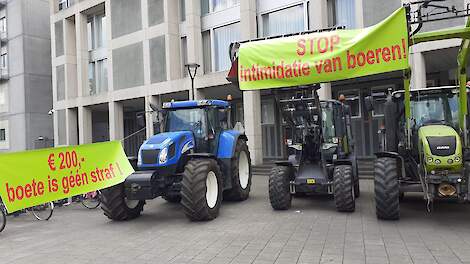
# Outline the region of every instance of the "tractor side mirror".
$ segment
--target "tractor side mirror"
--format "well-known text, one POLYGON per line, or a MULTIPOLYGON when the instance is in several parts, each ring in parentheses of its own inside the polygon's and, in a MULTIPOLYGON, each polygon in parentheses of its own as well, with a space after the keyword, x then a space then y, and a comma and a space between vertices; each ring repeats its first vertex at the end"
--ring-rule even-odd
POLYGON ((366 111, 369 112, 373 111, 374 109, 374 100, 372 96, 366 96, 364 102, 366 111))

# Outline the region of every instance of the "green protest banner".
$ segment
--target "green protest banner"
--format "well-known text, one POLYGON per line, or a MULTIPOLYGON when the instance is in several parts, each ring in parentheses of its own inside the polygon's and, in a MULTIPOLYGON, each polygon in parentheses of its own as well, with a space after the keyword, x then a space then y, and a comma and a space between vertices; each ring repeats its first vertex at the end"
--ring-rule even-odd
POLYGON ((240 47, 239 52, 238 73, 240 90, 253 90, 295 86, 340 80, 405 69, 409 67, 408 58, 408 34, 406 14, 404 8, 400 8, 387 18, 378 24, 364 29, 329 31, 243 43, 240 47))
POLYGON ((109 187, 123 182, 127 176, 134 172, 119 141, 108 142, 66 147, 62 147, 4 154, 0 155, 0 195, 8 211, 12 212, 44 203, 69 197, 109 187))

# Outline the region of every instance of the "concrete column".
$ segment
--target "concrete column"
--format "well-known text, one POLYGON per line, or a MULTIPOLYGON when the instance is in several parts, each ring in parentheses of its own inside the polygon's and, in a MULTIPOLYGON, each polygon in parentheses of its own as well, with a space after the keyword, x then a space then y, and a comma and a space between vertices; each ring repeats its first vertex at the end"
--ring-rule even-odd
MULTIPOLYGON (((243 96, 244 120, 245 132, 248 138, 248 144, 250 151, 252 163, 254 165, 258 165, 263 163, 262 133, 261 120, 261 106, 260 91, 244 91, 243 96)), ((256 24, 256 0, 240 0, 241 34, 242 40, 252 39, 256 38, 257 27, 256 24)))
POLYGON ((412 53, 410 58, 411 72, 411 87, 414 88, 425 88, 426 86, 426 71, 424 54, 421 52, 415 52, 417 53, 412 53))
MULTIPOLYGON (((75 14, 76 45, 76 58, 77 64, 76 68, 77 72, 77 87, 76 92, 78 97, 81 97, 85 95, 89 94, 88 77, 88 64, 87 29, 87 16, 81 13, 75 14)), ((108 68, 108 72, 110 71, 108 68)))
MULTIPOLYGON (((181 56, 180 52, 181 42, 179 30, 179 1, 171 0, 164 0, 165 24, 167 28, 167 32, 165 36, 166 60, 166 67, 167 79, 170 80, 180 79, 182 76, 183 68, 181 64, 181 56)), ((188 41, 188 46, 190 45, 188 41)))
POLYGON ((260 91, 250 91, 248 92, 244 92, 243 95, 244 119, 245 133, 248 138, 248 146, 250 151, 252 163, 254 165, 259 165, 263 163, 263 150, 262 145, 263 139, 261 123, 261 106, 260 91))
POLYGON ((78 106, 78 115, 79 137, 79 143, 82 144, 92 143, 92 113, 90 109, 86 107, 82 106, 78 106))
POLYGON ((310 30, 313 30, 325 28, 328 26, 328 15, 327 4, 327 0, 314 0, 310 2, 309 18, 310 24, 310 30))
POLYGON ((325 100, 332 99, 332 94, 331 83, 324 83, 320 84, 321 88, 318 91, 319 98, 322 100, 325 100))
MULTIPOLYGON (((204 94, 197 89, 197 78, 203 75, 203 51, 201 27, 201 0, 185 0, 186 15, 187 41, 187 45, 188 49, 187 53, 188 59, 188 63, 196 63, 202 66, 198 70, 196 77, 195 84, 195 98, 191 98, 191 90, 189 90, 189 95, 190 99, 204 99, 204 94)), ((191 89, 190 79, 189 82, 188 80, 190 89, 191 89)))
POLYGON ((120 140, 124 138, 124 116, 123 107, 122 103, 116 102, 109 102, 109 126, 110 140, 120 140))
POLYGON ((76 109, 66 109, 66 137, 67 145, 71 146, 73 145, 77 145, 78 143, 78 129, 77 125, 78 117, 78 113, 76 109))
MULTIPOLYGON (((310 28, 312 30, 327 28, 328 26, 328 19, 327 0, 313 0, 310 4, 310 10, 309 14, 310 28)), ((318 92, 320 99, 331 99, 332 95, 331 84, 329 83, 322 83, 321 88, 318 92)))
POLYGON ((154 121, 158 113, 154 113, 151 107, 150 106, 151 103, 158 106, 159 107, 161 107, 161 101, 159 96, 146 96, 145 99, 145 107, 146 115, 145 113, 146 127, 146 137, 148 138, 154 135, 156 131, 154 131, 154 121))

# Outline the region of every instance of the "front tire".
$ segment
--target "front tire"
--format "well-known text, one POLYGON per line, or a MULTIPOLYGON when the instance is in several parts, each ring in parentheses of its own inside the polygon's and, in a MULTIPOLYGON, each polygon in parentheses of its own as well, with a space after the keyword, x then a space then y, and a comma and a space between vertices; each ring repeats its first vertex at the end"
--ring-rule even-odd
POLYGON ((400 196, 400 188, 398 178, 398 171, 397 160, 394 158, 379 158, 375 161, 374 168, 374 186, 377 218, 385 220, 398 220, 400 216, 400 208, 399 204, 400 196))
POLYGON ((334 168, 334 172, 333 177, 334 181, 333 185, 334 193, 334 198, 337 210, 341 212, 353 212, 355 209, 355 182, 353 173, 352 166, 348 165, 339 165, 334 168))
POLYGON ((290 181, 293 172, 291 167, 285 166, 277 166, 272 169, 269 178, 269 197, 271 205, 274 210, 286 210, 290 208, 291 204, 292 196, 290 192, 290 181))
POLYGON ((104 213, 109 219, 117 221, 124 221, 133 219, 139 217, 144 208, 145 201, 129 200, 126 199, 124 191, 124 184, 123 183, 101 190, 101 207, 104 213))
POLYGON ((186 164, 183 176, 181 193, 182 199, 181 203, 185 213, 188 218, 193 221, 205 221, 214 219, 218 216, 222 198, 222 186, 223 184, 221 171, 216 161, 212 159, 192 159, 186 164))
POLYGON ((235 150, 235 154, 231 161, 232 175, 232 188, 224 192, 224 199, 234 201, 241 201, 246 200, 249 196, 251 185, 252 173, 251 166, 251 162, 250 153, 246 141, 242 140, 238 140, 236 146, 235 150))

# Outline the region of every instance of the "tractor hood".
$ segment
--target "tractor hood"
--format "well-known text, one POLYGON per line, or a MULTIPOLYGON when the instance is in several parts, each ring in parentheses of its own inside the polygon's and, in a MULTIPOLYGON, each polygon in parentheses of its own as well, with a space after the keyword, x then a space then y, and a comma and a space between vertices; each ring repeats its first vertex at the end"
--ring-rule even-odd
POLYGON ((138 166, 141 168, 148 168, 172 165, 178 163, 180 156, 194 147, 193 133, 189 131, 178 131, 176 132, 167 132, 158 134, 151 137, 141 145, 138 157, 138 166))
POLYGON ((459 170, 462 166, 462 147, 459 134, 452 127, 444 125, 427 125, 429 126, 424 126, 419 129, 419 139, 422 144, 422 151, 424 151, 424 157, 427 170, 437 170, 441 169, 452 170, 459 170))

